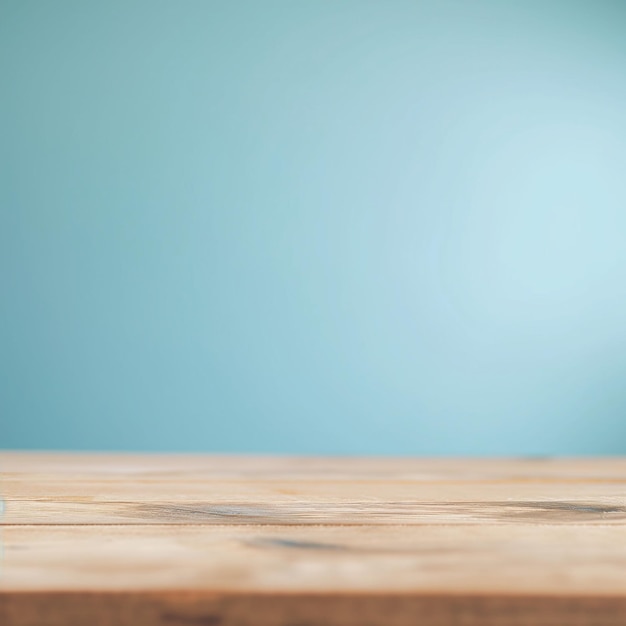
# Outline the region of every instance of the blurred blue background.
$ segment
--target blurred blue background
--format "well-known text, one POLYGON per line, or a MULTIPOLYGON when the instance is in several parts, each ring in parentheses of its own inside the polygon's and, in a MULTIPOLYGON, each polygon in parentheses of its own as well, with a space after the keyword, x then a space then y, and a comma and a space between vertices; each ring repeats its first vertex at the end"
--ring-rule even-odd
POLYGON ((626 453, 626 6, 620 1, 326 1, 0 0, 0 448, 28 448, 416 454, 527 454, 626 453))

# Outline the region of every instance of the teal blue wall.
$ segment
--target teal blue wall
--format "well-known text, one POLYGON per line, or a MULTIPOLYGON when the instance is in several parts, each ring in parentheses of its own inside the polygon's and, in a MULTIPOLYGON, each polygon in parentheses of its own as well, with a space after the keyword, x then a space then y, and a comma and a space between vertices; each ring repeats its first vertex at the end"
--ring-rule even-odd
POLYGON ((0 0, 0 448, 114 449, 429 454, 626 453, 626 2, 597 0, 461 1, 76 0, 0 0))

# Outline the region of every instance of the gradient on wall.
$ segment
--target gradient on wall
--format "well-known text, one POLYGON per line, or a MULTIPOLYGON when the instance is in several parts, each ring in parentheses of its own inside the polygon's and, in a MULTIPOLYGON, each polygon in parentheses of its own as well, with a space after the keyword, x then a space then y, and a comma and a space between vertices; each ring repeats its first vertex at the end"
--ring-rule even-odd
POLYGON ((0 448, 108 449, 413 454, 529 454, 626 453, 626 4, 612 1, 250 1, 65 1, 0 0, 0 448))

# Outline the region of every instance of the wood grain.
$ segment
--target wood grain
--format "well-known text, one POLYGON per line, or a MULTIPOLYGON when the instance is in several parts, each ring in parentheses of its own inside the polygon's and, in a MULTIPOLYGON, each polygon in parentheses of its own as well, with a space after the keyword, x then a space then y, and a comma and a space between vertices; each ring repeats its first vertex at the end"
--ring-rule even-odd
POLYGON ((626 625, 626 459, 364 459, 208 456, 32 454, 0 453, 0 493, 4 501, 0 524, 0 625, 5 626, 183 626, 188 624, 223 626, 401 626, 626 625))

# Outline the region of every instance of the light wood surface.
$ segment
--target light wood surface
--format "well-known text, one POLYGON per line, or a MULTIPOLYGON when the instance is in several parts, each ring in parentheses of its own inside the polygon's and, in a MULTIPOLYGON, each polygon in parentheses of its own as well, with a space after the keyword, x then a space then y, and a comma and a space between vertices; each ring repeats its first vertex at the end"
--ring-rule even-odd
POLYGON ((43 454, 0 452, 0 626, 266 626, 626 626, 626 459, 501 459, 497 460, 304 458, 160 455, 43 454))

